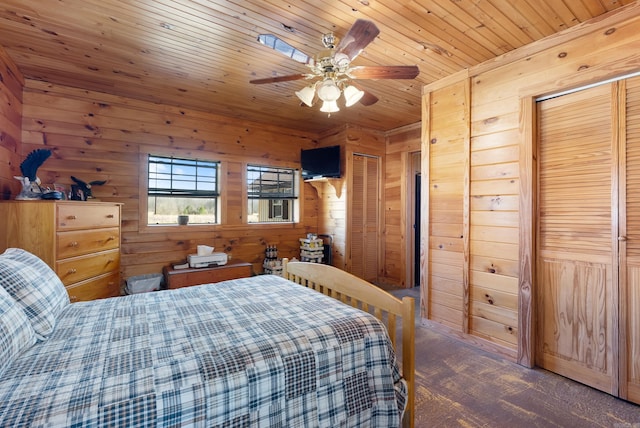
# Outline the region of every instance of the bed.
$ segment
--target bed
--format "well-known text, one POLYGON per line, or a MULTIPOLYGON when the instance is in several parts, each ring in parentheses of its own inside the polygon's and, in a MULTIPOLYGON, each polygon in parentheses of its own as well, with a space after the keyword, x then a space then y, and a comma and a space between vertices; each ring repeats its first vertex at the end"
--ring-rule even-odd
POLYGON ((191 287, 70 304, 65 289, 45 263, 25 250, 7 249, 0 259, 0 426, 66 427, 99 426, 289 427, 338 426, 388 427, 413 424, 413 377, 412 348, 398 348, 399 362, 393 346, 396 331, 413 334, 413 302, 410 313, 394 298, 390 307, 377 312, 356 290, 354 300, 349 300, 345 291, 330 291, 329 285, 319 288, 326 277, 331 282, 340 278, 331 267, 329 276, 304 263, 288 263, 287 278, 265 275, 191 287), (412 323, 393 324, 401 311, 412 323), (388 331, 375 315, 391 324, 388 331), (349 304, 336 303, 334 296, 349 304))

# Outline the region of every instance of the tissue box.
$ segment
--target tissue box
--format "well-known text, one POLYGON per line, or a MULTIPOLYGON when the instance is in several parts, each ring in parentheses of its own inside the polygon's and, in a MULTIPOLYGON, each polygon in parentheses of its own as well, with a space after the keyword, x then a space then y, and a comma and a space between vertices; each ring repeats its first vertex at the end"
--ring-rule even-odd
POLYGON ((197 254, 198 256, 202 256, 209 255, 213 253, 214 247, 209 246, 205 245, 197 245, 197 254))

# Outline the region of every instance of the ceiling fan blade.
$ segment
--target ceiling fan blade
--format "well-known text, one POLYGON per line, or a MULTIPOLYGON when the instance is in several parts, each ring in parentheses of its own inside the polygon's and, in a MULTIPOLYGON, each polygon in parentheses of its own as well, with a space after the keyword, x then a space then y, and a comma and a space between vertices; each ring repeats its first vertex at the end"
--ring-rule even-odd
POLYGON ((283 40, 272 34, 259 34, 257 40, 262 44, 277 51, 290 58, 300 63, 308 65, 314 62, 313 58, 303 52, 283 41, 283 40))
POLYGON ((350 85, 364 92, 364 94, 360 100, 359 99, 359 103, 365 106, 369 106, 375 104, 378 100, 378 98, 374 95, 361 87, 351 82, 350 85))
POLYGON ((292 75, 287 75, 275 77, 258 79, 250 80, 250 84, 261 84, 274 83, 290 81, 298 80, 307 78, 307 74, 296 74, 292 75))
POLYGON ((419 72, 419 68, 416 66, 356 66, 350 68, 347 73, 351 78, 358 79, 412 79, 418 76, 419 72))
POLYGON ((344 37, 340 41, 336 49, 336 52, 345 54, 352 60, 370 43, 376 38, 380 31, 374 23, 368 20, 358 19, 355 22, 344 37))

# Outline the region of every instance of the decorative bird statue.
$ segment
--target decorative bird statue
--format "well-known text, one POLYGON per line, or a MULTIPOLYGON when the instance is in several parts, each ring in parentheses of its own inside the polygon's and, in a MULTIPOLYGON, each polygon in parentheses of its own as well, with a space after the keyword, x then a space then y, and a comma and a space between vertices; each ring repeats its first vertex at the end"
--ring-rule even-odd
POLYGON ((16 197, 17 200, 23 200, 40 199, 42 195, 42 191, 39 185, 41 182, 37 175, 37 170, 52 153, 50 149, 37 149, 29 153, 20 166, 22 176, 14 176, 15 179, 19 180, 22 184, 22 190, 16 197))
POLYGON ((78 194, 78 192, 72 191, 72 195, 71 199, 78 200, 84 200, 93 198, 91 187, 95 185, 102 185, 106 183, 106 180, 97 180, 87 183, 71 175, 71 179, 76 183, 76 189, 81 190, 81 194, 78 194))
POLYGON ((27 177, 31 182, 35 182, 39 181, 36 174, 39 167, 43 164, 45 160, 49 158, 52 153, 51 150, 45 149, 36 149, 27 155, 27 156, 20 166, 21 171, 24 177, 27 177))

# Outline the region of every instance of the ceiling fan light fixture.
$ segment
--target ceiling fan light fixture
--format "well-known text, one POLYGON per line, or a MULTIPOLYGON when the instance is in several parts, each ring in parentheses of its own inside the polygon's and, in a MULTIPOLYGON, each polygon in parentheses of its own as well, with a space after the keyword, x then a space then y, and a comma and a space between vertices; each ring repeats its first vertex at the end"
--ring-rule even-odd
POLYGON ((331 49, 335 48, 335 46, 338 40, 334 35, 333 33, 326 33, 322 35, 322 40, 321 38, 322 43, 325 48, 331 49))
POLYGON ((330 78, 326 78, 318 85, 317 90, 318 97, 325 102, 335 102, 341 96, 341 91, 334 80, 334 79, 330 78))
POLYGON ((323 105, 320 109, 321 112, 332 113, 337 112, 340 110, 338 106, 336 101, 323 101, 323 105))
MULTIPOLYGON (((379 100, 375 95, 361 90, 347 82, 358 79, 414 79, 419 75, 420 71, 417 65, 411 66, 400 65, 392 66, 375 65, 363 66, 351 66, 352 61, 371 43, 377 38, 380 32, 374 22, 364 19, 357 19, 341 40, 330 33, 323 34, 322 43, 325 49, 311 57, 271 33, 258 35, 258 41, 268 47, 308 67, 311 72, 304 74, 302 73, 249 80, 253 84, 277 83, 303 79, 313 79, 315 83, 294 93, 307 106, 312 107, 317 98, 322 101, 321 111, 330 113, 340 111, 336 103, 344 91, 344 103, 347 108, 359 102, 364 106, 371 106, 379 100)), ((293 31, 294 27, 282 26, 288 31, 293 31)), ((368 0, 360 0, 360 2, 368 4, 368 0)))
POLYGON ((333 62, 335 66, 339 69, 343 69, 345 70, 349 67, 350 63, 350 59, 348 55, 347 55, 343 53, 339 52, 334 54, 333 58, 333 62))
POLYGON ((310 107, 312 107, 315 94, 315 87, 313 86, 306 86, 300 90, 295 92, 295 95, 305 104, 310 107))
POLYGON ((343 92, 345 100, 345 107, 349 107, 353 105, 359 101, 364 96, 364 92, 354 86, 350 85, 345 87, 343 92))

